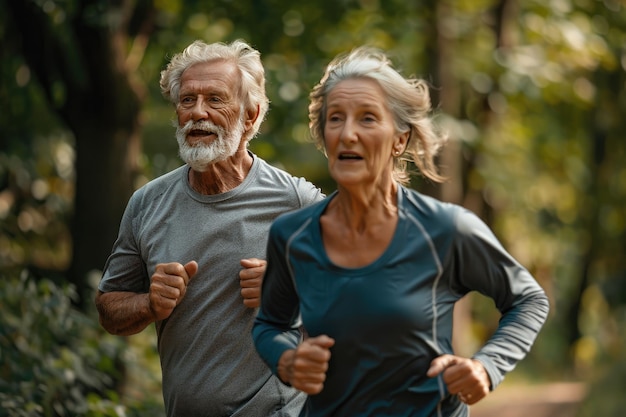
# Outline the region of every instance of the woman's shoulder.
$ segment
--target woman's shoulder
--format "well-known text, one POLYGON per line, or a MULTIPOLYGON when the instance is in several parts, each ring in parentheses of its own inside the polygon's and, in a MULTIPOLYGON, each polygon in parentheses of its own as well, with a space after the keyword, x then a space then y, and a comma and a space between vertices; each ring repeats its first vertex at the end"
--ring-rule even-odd
POLYGON ((425 216, 436 216, 444 218, 455 218, 460 212, 466 209, 456 204, 442 201, 437 199, 434 197, 423 194, 415 190, 404 187, 402 187, 401 192, 400 205, 401 203, 403 209, 415 211, 425 216))
POLYGON ((402 202, 402 209, 410 216, 418 220, 428 227, 444 228, 450 231, 454 230, 458 234, 471 234, 486 227, 485 223, 479 216, 469 209, 457 204, 441 201, 433 197, 422 194, 412 189, 404 188, 402 202))

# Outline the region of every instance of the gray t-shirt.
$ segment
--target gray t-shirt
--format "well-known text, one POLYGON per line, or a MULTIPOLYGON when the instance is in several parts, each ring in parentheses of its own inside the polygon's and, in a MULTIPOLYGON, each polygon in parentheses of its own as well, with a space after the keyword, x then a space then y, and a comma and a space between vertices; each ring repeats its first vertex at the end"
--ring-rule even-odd
POLYGON ((296 406, 292 415, 298 415, 298 407, 304 400, 301 394, 279 382, 257 355, 250 334, 257 310, 244 307, 239 284, 240 259, 253 257, 265 259, 267 235, 271 223, 279 214, 306 206, 325 197, 320 190, 302 178, 296 178, 255 156, 252 167, 242 184, 230 191, 216 195, 200 195, 191 188, 188 181, 188 166, 183 166, 150 182, 135 192, 128 203, 112 253, 106 263, 99 289, 104 292, 116 291, 149 292, 150 278, 158 263, 198 261, 198 273, 191 279, 185 297, 168 319, 156 323, 163 378, 163 395, 168 416, 249 416, 284 415, 290 407, 296 406))

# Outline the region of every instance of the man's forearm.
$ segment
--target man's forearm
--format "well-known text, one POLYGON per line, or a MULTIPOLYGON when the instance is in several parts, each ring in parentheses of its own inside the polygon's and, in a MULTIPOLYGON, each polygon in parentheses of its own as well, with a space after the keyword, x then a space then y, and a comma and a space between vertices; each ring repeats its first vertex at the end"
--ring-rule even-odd
POLYGON ((125 336, 139 333, 151 323, 155 321, 153 313, 150 308, 148 293, 116 292, 105 293, 98 291, 95 302, 99 313, 99 320, 102 327, 112 334, 125 336))

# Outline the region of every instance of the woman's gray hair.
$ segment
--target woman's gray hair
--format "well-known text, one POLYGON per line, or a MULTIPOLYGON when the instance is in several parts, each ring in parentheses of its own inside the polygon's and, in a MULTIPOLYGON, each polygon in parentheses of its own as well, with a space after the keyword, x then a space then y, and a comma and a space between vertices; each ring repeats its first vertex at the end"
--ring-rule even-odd
POLYGON ((257 134, 269 107, 269 100, 266 94, 265 85, 265 72, 261 60, 259 52, 242 40, 237 40, 229 44, 219 42, 210 44, 196 40, 180 53, 175 55, 161 73, 160 85, 163 96, 175 105, 179 103, 180 96, 181 78, 185 70, 194 64, 222 60, 232 62, 237 66, 241 75, 241 85, 239 93, 243 109, 255 112, 258 106, 259 114, 251 130, 248 135, 247 140, 251 139, 257 134))
POLYGON ((409 159, 413 161, 423 176, 440 183, 445 179, 439 174, 436 167, 435 158, 446 137, 436 131, 429 115, 432 109, 428 85, 424 80, 411 78, 406 79, 395 69, 387 56, 380 50, 369 47, 358 47, 348 54, 338 56, 329 63, 321 80, 313 89, 310 94, 309 117, 310 121, 309 125, 312 137, 317 147, 325 153, 324 136, 328 95, 337 84, 344 80, 358 78, 369 78, 375 80, 381 87, 387 99, 387 105, 394 117, 396 132, 410 132, 408 143, 403 154, 394 158, 394 166, 393 173, 394 179, 403 184, 407 184, 410 179, 407 163, 409 159))

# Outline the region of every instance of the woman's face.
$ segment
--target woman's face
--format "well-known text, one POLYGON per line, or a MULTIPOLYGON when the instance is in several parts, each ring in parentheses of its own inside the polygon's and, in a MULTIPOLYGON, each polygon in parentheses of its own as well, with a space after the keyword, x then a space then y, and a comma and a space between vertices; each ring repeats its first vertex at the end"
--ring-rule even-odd
POLYGON ((392 178, 394 152, 404 150, 408 133, 396 133, 393 116, 387 106, 387 98, 377 81, 367 78, 355 78, 339 82, 327 96, 327 107, 325 118, 324 138, 330 174, 339 185, 346 186, 364 184, 375 185, 392 178))

